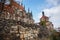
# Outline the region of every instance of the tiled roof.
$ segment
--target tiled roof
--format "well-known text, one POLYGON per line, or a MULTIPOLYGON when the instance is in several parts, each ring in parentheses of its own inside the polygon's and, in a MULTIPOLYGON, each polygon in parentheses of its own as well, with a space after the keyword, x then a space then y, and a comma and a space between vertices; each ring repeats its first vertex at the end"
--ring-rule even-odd
POLYGON ((13 13, 13 9, 9 6, 11 5, 5 5, 4 8, 4 10, 9 11, 7 12, 13 13))
POLYGON ((12 6, 16 7, 21 10, 24 10, 24 7, 21 5, 20 5, 14 1, 11 6, 9 5, 7 3, 4 7, 4 10, 9 11, 7 12, 13 13, 14 11, 12 7, 10 7, 12 6))
POLYGON ((12 6, 14 6, 22 10, 24 10, 24 7, 21 5, 15 2, 14 3, 13 1, 12 6))
POLYGON ((41 18, 45 18, 45 19, 49 17, 45 16, 42 16, 41 18))

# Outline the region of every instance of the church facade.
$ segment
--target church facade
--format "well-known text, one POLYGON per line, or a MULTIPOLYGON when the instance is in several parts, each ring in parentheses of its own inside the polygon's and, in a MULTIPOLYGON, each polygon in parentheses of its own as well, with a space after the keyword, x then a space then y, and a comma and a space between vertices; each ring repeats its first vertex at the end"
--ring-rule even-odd
POLYGON ((52 31, 53 30, 53 26, 52 22, 49 21, 49 17, 45 16, 44 12, 42 12, 42 17, 40 19, 40 23, 39 24, 46 27, 49 31, 52 31))
POLYGON ((22 4, 19 4, 13 0, 11 0, 10 3, 11 4, 5 4, 4 6, 3 13, 1 15, 2 18, 15 20, 18 21, 22 21, 30 23, 28 24, 34 23, 33 17, 32 16, 32 12, 29 11, 29 8, 27 13, 26 11, 25 8, 22 4))
MULTIPOLYGON (((41 33, 41 32, 43 33, 41 30, 43 30, 43 31, 47 31, 47 30, 52 31, 53 30, 53 25, 52 22, 49 21, 49 17, 45 16, 44 12, 42 12, 42 17, 40 18, 40 22, 38 23, 39 25, 36 24, 34 23, 33 15, 32 15, 32 12, 30 12, 29 8, 28 8, 28 12, 25 10, 25 6, 23 6, 22 4, 17 3, 16 1, 13 0, 10 0, 9 4, 5 4, 2 13, 0 14, 0 19, 1 21, 0 21, 1 22, 0 25, 4 27, 4 30, 5 32, 3 32, 3 36, 5 37, 3 38, 4 40, 17 40, 18 39, 18 40, 39 40, 38 35, 39 33, 41 33), (44 30, 44 27, 47 28, 47 30, 44 30), (3 26, 4 24, 5 26, 3 26), (3 23, 5 23, 3 24, 3 23), (2 23, 2 24, 1 23, 2 23), (9 30, 9 31, 8 30, 9 30), (8 31, 8 32, 7 31, 8 31), (7 33, 6 33, 7 32, 7 33), (8 35, 7 35, 8 34, 8 35), (38 38, 38 39, 37 38, 38 38)), ((48 35, 46 34, 46 35, 48 35)), ((0 5, 1 6, 1 5, 0 5)), ((0 7, 1 8, 1 7, 0 7)), ((1 9, 0 10, 1 10, 1 9)), ((42 34, 43 35, 43 34, 42 34)), ((45 34, 44 34, 45 35, 45 34)))

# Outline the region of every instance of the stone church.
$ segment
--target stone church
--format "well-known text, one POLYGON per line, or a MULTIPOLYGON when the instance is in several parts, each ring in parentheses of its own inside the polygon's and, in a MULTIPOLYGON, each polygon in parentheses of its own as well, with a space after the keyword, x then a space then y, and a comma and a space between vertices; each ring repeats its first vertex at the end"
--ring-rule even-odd
POLYGON ((26 12, 25 7, 21 4, 18 3, 13 0, 10 0, 10 3, 9 4, 5 4, 4 6, 3 13, 1 15, 2 18, 15 20, 18 21, 23 21, 29 23, 29 24, 34 23, 32 12, 29 11, 29 7, 28 10, 28 12, 26 12))
MULTIPOLYGON (((5 3, 3 9, 1 14, 0 12, 0 25, 1 26, 0 28, 0 30, 3 26, 3 28, 2 33, 1 31, 2 35, 0 34, 1 37, 3 35, 2 39, 3 38, 5 40, 18 40, 16 39, 21 40, 38 40, 39 39, 38 36, 39 33, 43 31, 39 31, 41 30, 46 31, 48 30, 51 31, 53 30, 53 26, 52 22, 49 21, 49 17, 45 16, 44 12, 42 12, 42 17, 40 19, 40 23, 39 21, 38 25, 34 23, 33 14, 32 16, 32 11, 30 11, 29 7, 28 9, 28 13, 25 9, 25 5, 24 7, 22 3, 20 3, 20 4, 13 0, 9 0, 9 3, 5 3), (44 27, 48 29, 46 30, 43 29, 44 27)), ((0 6, 0 10, 1 12, 2 4, 0 1, 1 6, 0 4, 1 8, 0 6)), ((43 35, 43 34, 42 33, 42 35, 43 35)))

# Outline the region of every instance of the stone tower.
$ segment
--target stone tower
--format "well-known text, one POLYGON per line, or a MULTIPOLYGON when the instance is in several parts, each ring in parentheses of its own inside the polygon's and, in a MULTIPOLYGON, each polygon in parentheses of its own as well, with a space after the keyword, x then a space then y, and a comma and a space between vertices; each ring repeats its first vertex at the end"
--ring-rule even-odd
POLYGON ((48 30, 51 31, 53 30, 53 26, 52 22, 49 21, 49 17, 45 16, 44 12, 42 12, 42 17, 40 19, 40 25, 46 27, 47 27, 48 30))

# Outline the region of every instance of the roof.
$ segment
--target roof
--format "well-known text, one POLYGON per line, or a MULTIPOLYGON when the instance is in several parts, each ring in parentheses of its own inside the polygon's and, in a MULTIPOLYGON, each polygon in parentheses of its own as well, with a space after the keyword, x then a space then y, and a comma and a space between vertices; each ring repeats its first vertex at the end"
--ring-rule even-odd
POLYGON ((49 17, 45 16, 44 11, 42 11, 42 17, 40 18, 44 18, 47 19, 49 17))
POLYGON ((14 6, 22 10, 24 10, 24 7, 16 2, 14 1, 12 4, 12 6, 14 6))
POLYGON ((4 7, 4 10, 9 11, 7 12, 13 13, 13 9, 10 7, 11 6, 6 4, 4 7))
POLYGON ((46 18, 44 19, 50 18, 46 16, 42 16, 41 18, 46 18))

